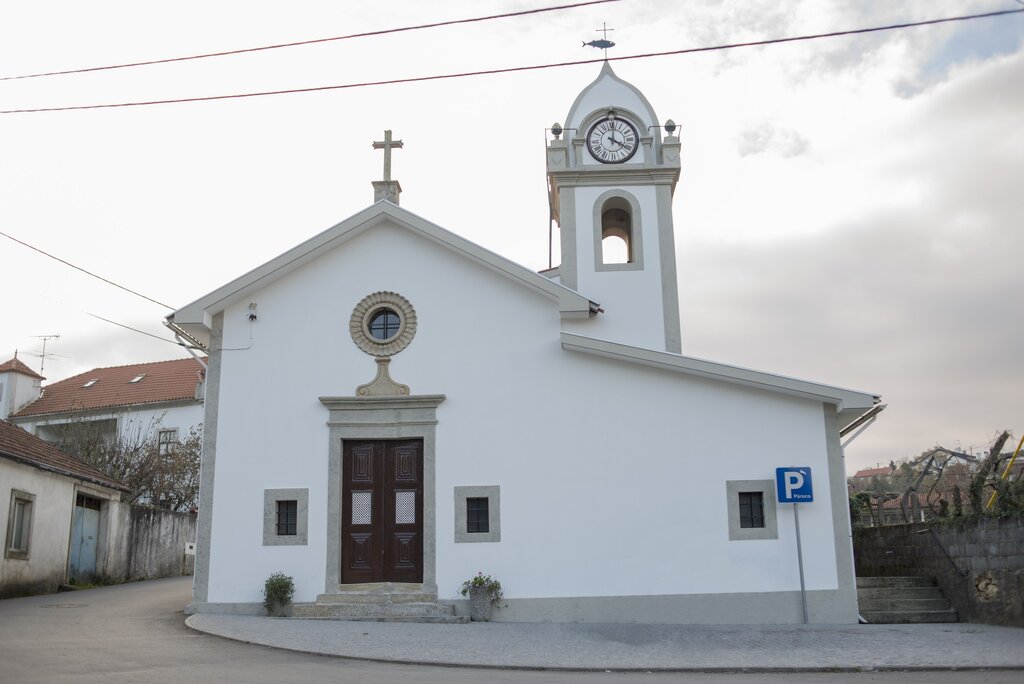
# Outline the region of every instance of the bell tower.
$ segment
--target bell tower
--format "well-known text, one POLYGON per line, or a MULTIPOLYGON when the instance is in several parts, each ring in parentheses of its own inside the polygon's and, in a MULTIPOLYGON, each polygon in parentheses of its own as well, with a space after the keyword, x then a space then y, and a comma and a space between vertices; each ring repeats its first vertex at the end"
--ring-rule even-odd
POLYGON ((639 347, 681 353, 681 343, 673 225, 671 209, 673 195, 680 173, 680 141, 670 120, 663 127, 645 96, 635 87, 617 77, 607 61, 596 79, 577 96, 562 127, 556 124, 547 147, 547 170, 550 206, 560 229, 561 262, 557 275, 561 283, 600 303, 603 311, 594 321, 565 321, 567 331, 639 347))

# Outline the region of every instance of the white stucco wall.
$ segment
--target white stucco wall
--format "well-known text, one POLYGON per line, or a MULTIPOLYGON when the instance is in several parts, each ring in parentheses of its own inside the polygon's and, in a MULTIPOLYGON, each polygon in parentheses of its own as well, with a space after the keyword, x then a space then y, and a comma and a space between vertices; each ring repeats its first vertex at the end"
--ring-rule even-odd
POLYGON ((580 187, 575 189, 577 213, 576 223, 577 239, 577 291, 601 305, 605 313, 592 320, 566 321, 566 331, 660 351, 665 349, 664 302, 655 188, 650 186, 637 186, 617 190, 635 197, 640 210, 633 218, 633 234, 640 234, 643 253, 642 270, 595 270, 601 255, 596 254, 595 233, 600 233, 600 226, 595 224, 594 207, 609 187, 580 187))
POLYGON ((39 397, 41 384, 39 379, 30 377, 19 373, 9 372, 0 374, 0 419, 5 419, 35 399, 39 397))
MULTIPOLYGON (((374 360, 356 348, 347 331, 352 308, 368 293, 386 289, 404 295, 417 310, 417 337, 391 363, 392 376, 418 394, 447 394, 437 413, 436 504, 437 576, 440 598, 455 598, 460 582, 479 570, 499 576, 509 598, 792 591, 799 588, 791 510, 779 509, 778 541, 728 541, 725 480, 772 478, 777 465, 808 465, 814 470, 816 501, 800 511, 808 589, 835 589, 837 576, 822 408, 819 403, 669 373, 560 349, 558 305, 508 279, 400 228, 383 226, 362 235, 227 308, 216 429, 216 475, 212 519, 208 602, 259 602, 265 577, 279 569, 295 577, 297 601, 312 601, 325 587, 328 446, 327 412, 319 396, 348 396, 374 376, 374 360), (501 542, 454 544, 453 487, 467 485, 501 485, 501 542), (263 490, 275 488, 309 488, 308 546, 262 546, 263 490), (248 302, 258 302, 259 320, 249 326, 248 302)), ((577 331, 599 337, 600 320, 577 331)))

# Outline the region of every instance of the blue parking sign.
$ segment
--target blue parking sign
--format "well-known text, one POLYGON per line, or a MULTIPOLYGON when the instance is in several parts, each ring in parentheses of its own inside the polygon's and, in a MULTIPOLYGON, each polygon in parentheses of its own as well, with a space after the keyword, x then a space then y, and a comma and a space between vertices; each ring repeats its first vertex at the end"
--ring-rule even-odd
POLYGON ((813 501, 813 495, 811 471, 810 467, 781 467, 776 469, 777 499, 779 503, 807 503, 813 501))

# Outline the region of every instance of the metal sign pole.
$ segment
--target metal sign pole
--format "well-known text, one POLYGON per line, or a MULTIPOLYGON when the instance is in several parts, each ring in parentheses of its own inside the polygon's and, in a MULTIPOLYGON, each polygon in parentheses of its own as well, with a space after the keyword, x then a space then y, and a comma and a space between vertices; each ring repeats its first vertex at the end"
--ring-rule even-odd
POLYGON ((800 583, 803 623, 808 625, 808 614, 804 572, 802 557, 802 551, 798 509, 798 504, 794 503, 793 505, 795 526, 800 583))

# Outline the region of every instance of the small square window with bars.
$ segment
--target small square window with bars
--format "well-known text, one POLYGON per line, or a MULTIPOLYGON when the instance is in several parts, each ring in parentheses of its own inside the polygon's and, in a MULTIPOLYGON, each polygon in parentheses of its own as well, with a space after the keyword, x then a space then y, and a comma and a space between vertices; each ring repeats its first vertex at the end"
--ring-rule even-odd
POLYGON ((277 536, 293 536, 297 535, 297 514, 298 510, 297 505, 297 500, 277 500, 277 536))
POLYGON ((490 531, 489 520, 489 499, 486 497, 471 497, 466 499, 467 513, 467 533, 487 533, 490 531))
POLYGON ((738 495, 740 515, 740 528, 765 528, 765 522, 763 492, 740 492, 738 495))

